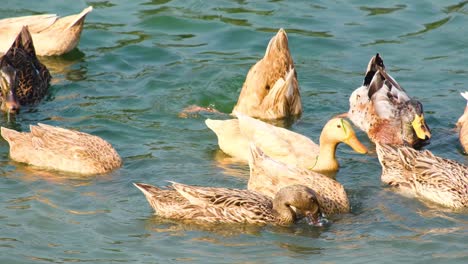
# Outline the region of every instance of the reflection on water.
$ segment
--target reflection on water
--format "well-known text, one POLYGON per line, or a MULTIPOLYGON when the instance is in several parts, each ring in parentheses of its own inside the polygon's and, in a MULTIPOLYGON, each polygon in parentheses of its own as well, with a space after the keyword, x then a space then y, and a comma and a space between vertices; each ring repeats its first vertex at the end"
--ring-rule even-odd
POLYGON ((72 51, 62 56, 47 56, 39 58, 42 63, 47 67, 53 77, 51 81, 51 85, 59 84, 65 80, 74 81, 78 81, 85 80, 87 76, 87 69, 83 63, 85 60, 85 54, 76 48, 72 51), (80 65, 80 68, 73 67, 76 65, 80 65))
POLYGON ((394 7, 387 8, 381 7, 367 7, 363 6, 359 8, 362 9, 360 10, 367 11, 369 16, 379 15, 388 14, 401 10, 406 8, 406 5, 399 4, 394 7))
MULTIPOLYGON (((264 227, 260 225, 244 224, 206 223, 202 222, 186 221, 180 221, 168 219, 163 218, 156 215, 154 215, 145 220, 145 225, 146 229, 152 232, 162 233, 169 233, 172 235, 181 236, 185 236, 187 232, 194 231, 202 231, 211 233, 226 237, 238 236, 242 234, 258 235, 264 227)), ((219 244, 219 241, 215 242, 219 244)))
POLYGON ((457 4, 448 6, 443 10, 447 13, 452 13, 459 12, 464 14, 468 14, 468 11, 464 9, 465 5, 468 4, 468 1, 465 0, 457 4))
POLYGON ((432 30, 434 30, 446 24, 446 23, 450 21, 451 17, 447 17, 440 20, 430 23, 424 24, 424 29, 416 32, 410 33, 405 34, 399 37, 409 37, 418 35, 426 33, 432 30))

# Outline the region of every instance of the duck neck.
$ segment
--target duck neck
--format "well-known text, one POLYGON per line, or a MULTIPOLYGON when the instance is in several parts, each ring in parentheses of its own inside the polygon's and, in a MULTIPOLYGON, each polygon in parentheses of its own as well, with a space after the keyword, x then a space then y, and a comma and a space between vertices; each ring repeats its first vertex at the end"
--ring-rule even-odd
POLYGON ((320 139, 319 153, 317 157, 316 156, 316 161, 315 165, 311 168, 314 171, 334 171, 338 170, 339 166, 338 162, 335 155, 337 146, 339 142, 328 140, 321 136, 320 139))
POLYGON ((273 214, 275 217, 278 224, 283 225, 288 225, 292 224, 296 221, 297 217, 295 213, 288 203, 285 200, 285 194, 280 191, 275 195, 275 197, 273 200, 273 214))

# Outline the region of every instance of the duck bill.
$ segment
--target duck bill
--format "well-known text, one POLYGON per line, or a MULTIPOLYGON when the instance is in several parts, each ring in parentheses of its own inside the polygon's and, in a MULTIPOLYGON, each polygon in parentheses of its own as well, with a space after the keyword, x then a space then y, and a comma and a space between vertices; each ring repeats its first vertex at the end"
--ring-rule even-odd
POLYGON ((431 138, 431 134, 430 130, 427 125, 424 119, 424 117, 421 113, 421 115, 416 115, 414 119, 411 124, 416 134, 416 135, 419 139, 426 140, 431 138))
POLYGON ((329 222, 325 215, 319 212, 314 212, 316 213, 307 213, 306 215, 306 219, 308 224, 313 226, 320 227, 327 225, 329 222))
POLYGON ((9 91, 5 97, 5 99, 2 105, 2 110, 10 114, 10 113, 13 114, 17 113, 19 111, 20 105, 16 97, 13 92, 9 91))
POLYGON ((353 135, 343 142, 348 145, 356 152, 362 154, 366 154, 368 151, 367 147, 360 142, 358 138, 354 135, 353 135))

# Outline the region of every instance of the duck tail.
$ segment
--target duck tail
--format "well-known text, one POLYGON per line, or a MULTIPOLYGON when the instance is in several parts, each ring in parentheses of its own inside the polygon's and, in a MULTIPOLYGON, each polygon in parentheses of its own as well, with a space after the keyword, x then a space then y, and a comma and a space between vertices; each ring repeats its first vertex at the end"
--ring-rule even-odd
POLYGON ((32 36, 31 35, 28 26, 23 26, 21 31, 17 38, 17 40, 15 40, 15 45, 21 45, 31 57, 35 58, 36 56, 35 48, 34 48, 32 36))
POLYGON ((69 16, 64 18, 70 18, 74 19, 72 20, 67 28, 71 28, 82 23, 84 20, 87 14, 91 12, 93 9, 93 7, 92 6, 88 6, 88 7, 84 9, 81 13, 74 15, 69 16))
POLYGON ((468 91, 464 91, 466 92, 462 92, 460 93, 462 97, 466 99, 467 101, 467 106, 468 104, 468 91))
POLYGON ((10 144, 12 144, 19 134, 21 134, 21 132, 15 131, 15 130, 4 127, 1 127, 0 129, 0 133, 3 138, 10 144))
POLYGON ((281 117, 286 117, 287 113, 291 113, 295 115, 302 113, 302 107, 300 94, 296 77, 295 69, 291 66, 283 78, 279 78, 269 92, 265 97, 262 103, 265 109, 269 109, 271 111, 279 113, 281 117))
POLYGON ((133 183, 133 185, 137 187, 140 191, 142 191, 145 196, 147 197, 151 197, 153 196, 160 191, 161 191, 161 189, 155 186, 149 184, 141 183, 133 183))

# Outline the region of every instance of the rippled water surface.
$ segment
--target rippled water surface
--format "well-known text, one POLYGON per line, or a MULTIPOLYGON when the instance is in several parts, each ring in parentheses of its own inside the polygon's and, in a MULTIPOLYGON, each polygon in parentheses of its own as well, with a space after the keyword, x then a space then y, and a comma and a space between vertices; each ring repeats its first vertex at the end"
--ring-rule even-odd
MULTIPOLYGON (((347 146, 339 146, 338 153, 341 168, 336 177, 344 185, 351 200, 352 213, 331 217, 332 224, 325 228, 312 228, 301 224, 288 228, 218 225, 203 226, 162 219, 155 216, 141 192, 131 182, 145 182, 163 186, 168 179, 191 184, 245 188, 249 169, 244 164, 234 164, 218 149, 216 137, 204 124, 205 115, 182 118, 177 114, 188 105, 213 106, 228 114, 235 104, 247 71, 263 54, 269 40, 281 26, 286 29, 301 88, 304 114, 291 128, 317 141, 322 126, 333 115, 347 111, 349 94, 361 84, 368 61, 377 52, 382 54, 388 70, 411 95, 422 101, 434 137, 429 149, 439 155, 467 163, 453 129, 467 102, 458 93, 468 89, 467 43, 468 1, 386 1, 379 3, 364 1, 136 1, 6 1, 2 2, 0 17, 47 13, 70 14, 92 5, 78 49, 65 56, 41 59, 54 74, 49 96, 36 107, 25 109, 13 120, 1 119, 1 125, 28 132, 30 124, 40 122, 76 129, 101 136, 113 144, 125 160, 122 168, 106 175, 82 177, 37 169, 10 161, 7 142, 0 140, 0 263, 62 263, 79 262, 102 263, 116 262, 141 263, 189 262, 208 263, 468 263, 468 216, 466 212, 455 212, 401 196, 380 183, 380 167, 374 151, 368 155, 357 155, 347 146)), ((362 132, 357 134, 371 150, 375 150, 362 132)))

